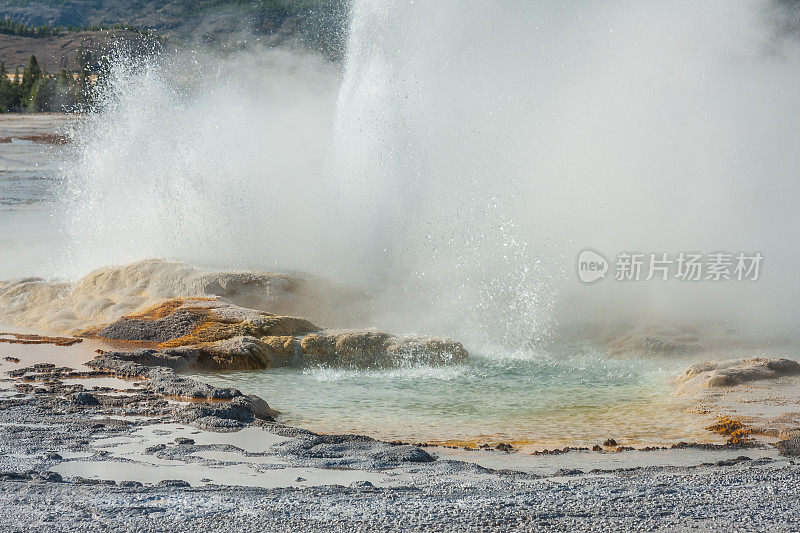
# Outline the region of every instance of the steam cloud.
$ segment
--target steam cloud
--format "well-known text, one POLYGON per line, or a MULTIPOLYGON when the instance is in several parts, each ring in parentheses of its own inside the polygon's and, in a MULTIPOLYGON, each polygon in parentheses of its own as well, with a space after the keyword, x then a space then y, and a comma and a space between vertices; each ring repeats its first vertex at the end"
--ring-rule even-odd
POLYGON ((800 164, 800 48, 781 31, 770 2, 691 1, 618 3, 470 2, 396 2, 357 0, 352 6, 347 57, 342 66, 298 50, 250 50, 222 57, 200 52, 162 56, 143 65, 116 64, 103 112, 90 116, 77 132, 78 148, 63 173, 68 187, 62 203, 67 219, 66 262, 53 268, 74 276, 98 266, 156 256, 218 268, 303 270, 369 289, 374 297, 369 321, 394 330, 450 334, 471 343, 523 346, 544 340, 562 324, 608 318, 655 322, 704 321, 788 328, 796 325, 800 164), (578 252, 588 246, 605 252, 760 251, 766 259, 762 279, 752 284, 608 283, 583 288, 572 271, 578 252))

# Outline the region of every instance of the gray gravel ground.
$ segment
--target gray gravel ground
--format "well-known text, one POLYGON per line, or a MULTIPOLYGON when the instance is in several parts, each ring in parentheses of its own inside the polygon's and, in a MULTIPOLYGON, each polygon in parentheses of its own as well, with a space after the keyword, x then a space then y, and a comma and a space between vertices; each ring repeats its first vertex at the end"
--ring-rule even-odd
POLYGON ((446 483, 420 479, 410 488, 388 489, 328 487, 310 489, 188 488, 151 486, 128 488, 115 486, 77 485, 71 483, 0 481, 0 526, 3 531, 350 531, 386 531, 585 530, 589 531, 716 530, 796 531, 800 526, 799 500, 800 470, 793 465, 776 468, 749 465, 741 467, 646 470, 602 476, 581 476, 564 481, 542 480, 523 482, 505 479, 478 482, 446 483))
MULTIPOLYGON (((255 427, 287 438, 266 454, 275 460, 263 468, 312 468, 325 473, 324 483, 336 472, 348 471, 397 476, 398 483, 380 489, 363 480, 346 485, 268 489, 209 485, 192 487, 184 481, 138 483, 57 475, 53 470, 71 461, 130 461, 115 455, 115 449, 95 446, 99 439, 124 438, 141 429, 181 421, 196 428, 204 418, 186 417, 199 407, 172 404, 143 387, 128 393, 107 389, 84 390, 51 377, 44 382, 1 381, 7 388, 0 395, 0 531, 388 531, 482 531, 585 530, 589 531, 722 530, 800 531, 800 467, 787 459, 725 459, 717 465, 637 468, 590 474, 594 455, 587 451, 587 468, 550 477, 487 469, 468 462, 437 459, 415 446, 398 446, 358 436, 322 436, 306 431, 270 425, 258 419, 248 422, 220 403, 216 417, 242 428, 255 427)), ((243 460, 259 456, 229 445, 203 445, 165 433, 147 454, 152 458, 225 468, 236 464, 193 456, 197 451, 237 451, 243 460)), ((745 455, 756 450, 726 450, 745 455)), ((671 450, 678 455, 690 450, 671 450)))

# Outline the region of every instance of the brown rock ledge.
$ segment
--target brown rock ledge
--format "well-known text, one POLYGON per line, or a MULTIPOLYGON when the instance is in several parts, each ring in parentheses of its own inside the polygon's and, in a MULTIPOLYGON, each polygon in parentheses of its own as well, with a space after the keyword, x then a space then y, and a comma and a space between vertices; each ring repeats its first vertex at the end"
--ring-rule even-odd
POLYGON ((123 346, 155 349, 148 357, 160 358, 160 365, 169 360, 171 367, 182 370, 244 370, 268 368, 272 366, 313 364, 340 365, 358 367, 391 366, 410 361, 434 364, 444 364, 463 360, 469 355, 460 343, 447 339, 424 337, 399 337, 375 330, 325 330, 302 318, 276 315, 262 311, 244 308, 214 298, 181 298, 168 300, 136 314, 129 315, 109 324, 95 326, 79 333, 83 337, 92 337, 123 346))

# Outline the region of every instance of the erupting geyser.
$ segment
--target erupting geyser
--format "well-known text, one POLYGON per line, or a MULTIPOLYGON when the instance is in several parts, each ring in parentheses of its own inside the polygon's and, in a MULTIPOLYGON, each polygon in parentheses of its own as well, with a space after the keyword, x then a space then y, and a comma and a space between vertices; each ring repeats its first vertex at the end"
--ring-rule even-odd
POLYGON ((408 3, 361 0, 353 3, 346 61, 340 66, 312 56, 276 50, 240 53, 223 58, 202 55, 157 57, 143 65, 118 64, 101 113, 89 117, 78 133, 79 151, 64 173, 71 192, 63 201, 69 224, 65 252, 72 272, 149 256, 168 257, 216 267, 305 270, 369 289, 376 299, 369 321, 386 327, 450 334, 478 343, 526 346, 551 330, 553 320, 598 320, 611 307, 616 320, 647 317, 653 322, 701 319, 758 321, 773 326, 796 313, 794 264, 798 255, 792 232, 800 220, 795 206, 800 149, 798 44, 770 26, 769 2, 640 2, 628 5, 510 3, 502 8, 481 2, 408 3), (611 254, 626 250, 649 252, 758 250, 765 256, 765 273, 757 284, 646 284, 581 287, 573 274, 574 257, 587 245, 611 254))
MULTIPOLYGON (((607 410, 620 398, 635 398, 658 409, 667 389, 661 363, 639 359, 634 365, 607 356, 716 354, 747 357, 793 346, 798 313, 796 272, 800 151, 800 51, 795 20, 781 14, 787 4, 765 0, 655 1, 610 4, 535 2, 415 2, 357 0, 352 2, 345 59, 338 63, 301 50, 255 49, 224 54, 175 52, 139 61, 116 61, 98 109, 76 125, 72 152, 60 171, 63 192, 52 214, 65 229, 59 254, 51 256, 48 274, 76 279, 94 268, 118 265, 63 288, 71 305, 93 320, 129 305, 166 298, 236 293, 215 280, 210 291, 191 280, 232 279, 229 275, 195 271, 183 264, 132 261, 148 258, 168 259, 207 269, 284 272, 330 290, 323 313, 309 317, 327 327, 374 327, 394 333, 453 337, 470 351, 470 363, 449 369, 416 366, 385 372, 270 374, 293 391, 317 390, 302 380, 348 382, 334 393, 377 406, 376 419, 391 419, 374 395, 382 391, 391 409, 424 397, 440 399, 457 421, 441 420, 434 427, 468 426, 464 403, 482 425, 490 415, 501 431, 519 435, 557 409, 588 405, 607 410), (612 260, 618 253, 746 252, 764 257, 758 281, 617 281, 611 278, 583 285, 574 272, 578 254, 588 248, 612 260), (119 285, 116 270, 139 281, 119 285), (98 289, 90 280, 108 278, 110 282, 98 289)), ((9 297, 40 325, 52 314, 60 326, 73 320, 48 298, 23 298, 16 292, 9 297)), ((329 416, 316 395, 289 400, 290 404, 329 416)), ((268 308, 270 300, 243 290, 245 305, 268 308)), ((53 287, 39 283, 36 294, 53 294, 53 287)))

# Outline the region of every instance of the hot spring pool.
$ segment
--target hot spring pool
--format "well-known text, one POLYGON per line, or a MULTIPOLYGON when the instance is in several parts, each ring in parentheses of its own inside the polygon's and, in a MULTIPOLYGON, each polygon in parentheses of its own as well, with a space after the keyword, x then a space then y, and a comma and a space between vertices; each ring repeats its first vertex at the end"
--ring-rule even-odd
POLYGON ((318 367, 273 369, 258 371, 194 374, 195 378, 221 386, 229 386, 263 397, 274 408, 282 412, 281 422, 325 433, 363 433, 380 439, 470 445, 507 442, 525 450, 570 446, 591 446, 613 436, 620 444, 653 445, 681 441, 718 442, 719 438, 705 429, 715 418, 691 411, 693 400, 675 394, 670 381, 692 362, 686 359, 612 359, 593 346, 573 344, 548 353, 474 354, 464 364, 442 367, 415 365, 397 368, 364 370, 318 367))

